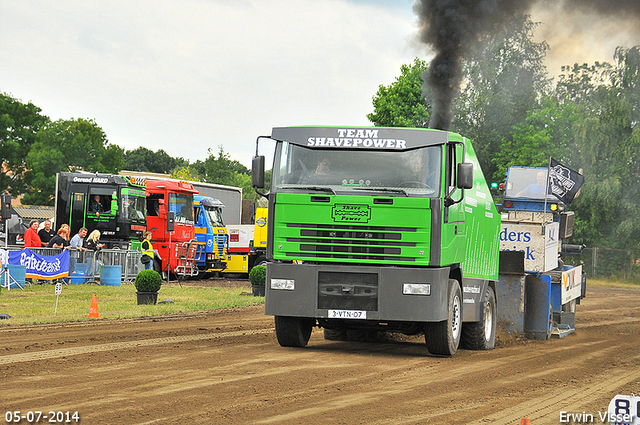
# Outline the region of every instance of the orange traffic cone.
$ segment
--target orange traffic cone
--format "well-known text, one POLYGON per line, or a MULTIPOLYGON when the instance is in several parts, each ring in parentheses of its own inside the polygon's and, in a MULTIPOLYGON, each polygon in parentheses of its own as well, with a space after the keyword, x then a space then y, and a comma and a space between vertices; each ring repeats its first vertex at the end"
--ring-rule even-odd
POLYGON ((93 295, 90 308, 89 317, 90 318, 99 318, 97 300, 96 294, 93 294, 93 295))
POLYGON ((522 418, 521 420, 521 424, 519 425, 530 425, 530 420, 527 418, 522 418))

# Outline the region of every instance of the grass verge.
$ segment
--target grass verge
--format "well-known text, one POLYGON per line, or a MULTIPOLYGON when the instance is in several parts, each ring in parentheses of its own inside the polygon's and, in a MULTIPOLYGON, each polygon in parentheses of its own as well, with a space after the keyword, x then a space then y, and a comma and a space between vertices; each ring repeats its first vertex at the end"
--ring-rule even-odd
POLYGON ((595 287, 617 288, 622 289, 640 289, 640 284, 638 283, 623 281, 619 280, 601 279, 587 279, 587 295, 590 286, 595 287))
POLYGON ((164 285, 158 294, 158 302, 170 297, 175 302, 170 304, 144 305, 137 305, 136 291, 133 285, 125 284, 118 286, 103 286, 86 284, 80 285, 63 285, 56 309, 55 285, 40 285, 26 286, 24 290, 16 289, 7 290, 3 287, 0 293, 0 313, 10 314, 10 319, 0 320, 0 326, 23 324, 48 323, 88 320, 93 293, 97 298, 99 317, 103 319, 112 319, 163 315, 240 306, 245 306, 264 303, 264 298, 245 294, 251 290, 244 287, 215 287, 164 285))

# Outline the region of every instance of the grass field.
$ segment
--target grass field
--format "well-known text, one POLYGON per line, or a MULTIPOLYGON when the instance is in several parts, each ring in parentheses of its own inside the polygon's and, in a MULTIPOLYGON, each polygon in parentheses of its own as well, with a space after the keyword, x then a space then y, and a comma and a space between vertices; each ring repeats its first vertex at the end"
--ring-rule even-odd
POLYGON ((125 284, 118 286, 104 286, 88 284, 63 286, 56 305, 55 284, 26 286, 24 290, 2 288, 0 295, 0 313, 7 313, 11 318, 0 321, 0 326, 22 324, 49 323, 88 320, 93 294, 96 294, 99 317, 105 319, 125 318, 162 315, 265 303, 263 298, 245 294, 251 290, 246 287, 218 287, 188 286, 188 282, 181 287, 177 284, 163 285, 158 296, 158 302, 170 297, 175 303, 151 305, 137 305, 136 291, 133 285, 125 284))
POLYGON ((626 289, 640 289, 640 284, 638 283, 629 282, 617 280, 590 279, 587 279, 587 291, 590 286, 603 287, 615 288, 626 289))

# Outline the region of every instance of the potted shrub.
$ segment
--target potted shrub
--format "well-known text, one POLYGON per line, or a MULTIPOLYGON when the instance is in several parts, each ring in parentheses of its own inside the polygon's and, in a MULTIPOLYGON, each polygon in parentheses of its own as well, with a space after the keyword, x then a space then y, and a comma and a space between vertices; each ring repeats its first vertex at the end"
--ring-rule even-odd
POLYGON ((252 287, 252 292, 254 296, 265 296, 266 270, 266 265, 255 265, 251 270, 249 274, 249 279, 251 283, 252 287))
POLYGON ((160 274, 154 270, 143 270, 138 273, 135 279, 134 283, 136 290, 138 305, 145 304, 156 304, 157 300, 158 292, 162 284, 162 278, 160 274))

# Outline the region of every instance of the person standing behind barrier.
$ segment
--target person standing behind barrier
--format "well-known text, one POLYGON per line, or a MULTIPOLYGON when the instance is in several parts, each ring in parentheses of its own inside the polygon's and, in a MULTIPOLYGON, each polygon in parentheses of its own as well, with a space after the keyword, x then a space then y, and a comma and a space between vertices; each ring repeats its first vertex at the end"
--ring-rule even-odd
POLYGON ((70 244, 68 240, 68 231, 66 227, 61 227, 58 231, 56 235, 51 239, 47 245, 47 247, 58 248, 62 249, 68 247, 70 244))
POLYGON ((145 269, 153 269, 153 265, 154 251, 153 246, 150 242, 152 238, 152 233, 148 231, 144 233, 144 239, 141 244, 141 248, 142 254, 141 260, 144 265, 145 269), (148 257, 148 261, 146 258, 144 257, 148 257))
POLYGON ((42 243, 40 237, 38 236, 37 229, 40 223, 36 220, 32 220, 29 224, 29 228, 25 231, 24 238, 24 248, 32 248, 36 247, 38 248, 42 247, 42 243))
POLYGON ((78 231, 78 234, 74 235, 70 242, 70 272, 75 270, 75 265, 78 261, 81 255, 81 251, 86 251, 86 248, 84 246, 84 237, 86 237, 88 230, 83 227, 78 231))
POLYGON ((105 247, 104 244, 99 243, 100 234, 99 230, 95 229, 87 238, 86 243, 86 247, 88 251, 93 251, 93 260, 87 259, 87 261, 89 264, 87 272, 87 276, 92 276, 95 270, 97 270, 97 263, 96 252, 105 247))
POLYGON ((46 219, 44 223, 44 227, 38 232, 38 234, 41 240, 43 248, 44 247, 46 247, 48 243, 56 234, 54 230, 51 226, 51 220, 46 219))
POLYGON ((86 243, 86 247, 88 250, 95 251, 99 250, 105 247, 105 245, 100 243, 99 242, 100 235, 100 231, 96 229, 96 230, 92 231, 90 235, 88 237, 86 243))
POLYGON ((75 236, 71 239, 70 243, 70 247, 79 251, 83 251, 87 249, 84 246, 84 236, 85 238, 89 230, 83 227, 82 227, 75 236))

